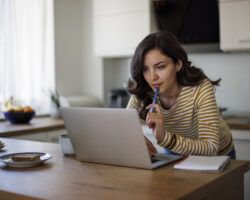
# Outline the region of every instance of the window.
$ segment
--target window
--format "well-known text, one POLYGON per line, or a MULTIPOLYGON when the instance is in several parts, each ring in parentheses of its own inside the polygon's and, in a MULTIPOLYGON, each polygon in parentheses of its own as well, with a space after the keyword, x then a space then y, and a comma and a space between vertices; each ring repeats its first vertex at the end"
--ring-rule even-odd
POLYGON ((12 96, 23 104, 30 105, 35 109, 37 113, 48 113, 50 102, 48 91, 54 89, 54 49, 53 0, 0 0, 0 103, 12 96))

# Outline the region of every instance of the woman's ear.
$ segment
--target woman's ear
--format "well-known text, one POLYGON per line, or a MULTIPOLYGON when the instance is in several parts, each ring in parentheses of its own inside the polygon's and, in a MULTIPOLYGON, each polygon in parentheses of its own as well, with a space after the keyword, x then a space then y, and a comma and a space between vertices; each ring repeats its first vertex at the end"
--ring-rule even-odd
POLYGON ((177 67, 177 72, 179 72, 181 70, 182 66, 182 61, 180 60, 178 60, 177 67))

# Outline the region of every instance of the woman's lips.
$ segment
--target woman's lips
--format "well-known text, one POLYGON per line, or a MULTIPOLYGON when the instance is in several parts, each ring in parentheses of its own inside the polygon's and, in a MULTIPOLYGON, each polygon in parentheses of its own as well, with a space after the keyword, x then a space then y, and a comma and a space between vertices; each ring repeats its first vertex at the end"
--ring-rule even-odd
POLYGON ((155 84, 154 83, 153 88, 159 88, 160 85, 159 84, 155 84))

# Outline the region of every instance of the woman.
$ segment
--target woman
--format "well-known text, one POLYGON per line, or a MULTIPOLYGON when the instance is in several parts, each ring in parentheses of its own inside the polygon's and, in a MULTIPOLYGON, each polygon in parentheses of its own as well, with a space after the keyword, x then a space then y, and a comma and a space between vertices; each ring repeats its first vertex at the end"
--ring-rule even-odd
MULTIPOLYGON (((220 80, 213 81, 208 78, 201 69, 191 66, 191 62, 188 61, 187 54, 173 35, 167 32, 157 32, 149 35, 143 39, 137 47, 131 63, 131 78, 128 84, 128 90, 132 95, 127 108, 134 108, 138 110, 140 116, 152 130, 159 145, 166 148, 171 153, 185 155, 202 155, 207 156, 228 155, 235 160, 235 152, 231 133, 228 127, 221 117, 219 113, 215 98, 215 87, 219 84, 220 80), (155 88, 159 88, 159 94, 156 103, 152 104, 155 88), (152 106, 156 112, 148 112, 152 106)), ((147 140, 147 143, 150 154, 153 155, 156 151, 152 144, 147 140)))

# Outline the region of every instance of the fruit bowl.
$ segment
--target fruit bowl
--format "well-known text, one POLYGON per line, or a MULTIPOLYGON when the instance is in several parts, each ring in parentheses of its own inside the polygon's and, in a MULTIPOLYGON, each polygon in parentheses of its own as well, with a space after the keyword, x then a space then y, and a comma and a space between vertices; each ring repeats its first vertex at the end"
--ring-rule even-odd
POLYGON ((31 119, 35 116, 35 112, 33 111, 29 112, 17 111, 7 111, 3 113, 5 118, 11 123, 14 124, 24 124, 29 123, 31 119))

